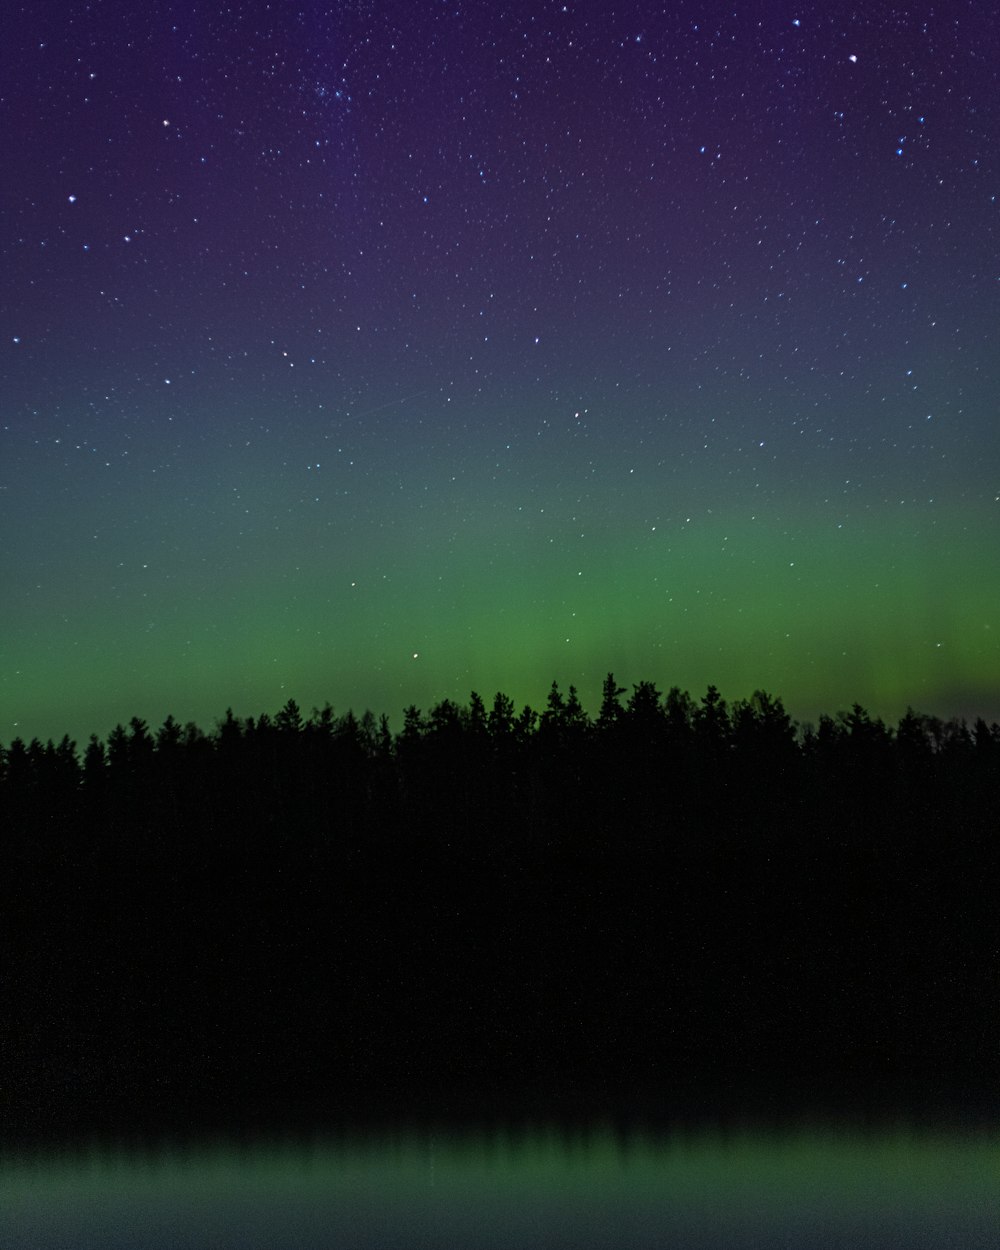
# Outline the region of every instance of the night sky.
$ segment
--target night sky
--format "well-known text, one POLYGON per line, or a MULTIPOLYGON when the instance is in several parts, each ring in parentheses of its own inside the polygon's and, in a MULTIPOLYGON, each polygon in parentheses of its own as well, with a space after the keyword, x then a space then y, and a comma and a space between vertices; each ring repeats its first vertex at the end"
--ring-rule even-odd
POLYGON ((637 4, 398 0, 382 3, 135 3, 48 1, 6 7, 0 53, 0 535, 0 738, 103 735, 132 716, 199 722, 275 711, 286 701, 388 713, 499 690, 539 707, 553 678, 595 710, 603 675, 740 698, 763 686, 802 721, 861 702, 876 714, 1000 715, 1000 16, 992 4, 637 4))

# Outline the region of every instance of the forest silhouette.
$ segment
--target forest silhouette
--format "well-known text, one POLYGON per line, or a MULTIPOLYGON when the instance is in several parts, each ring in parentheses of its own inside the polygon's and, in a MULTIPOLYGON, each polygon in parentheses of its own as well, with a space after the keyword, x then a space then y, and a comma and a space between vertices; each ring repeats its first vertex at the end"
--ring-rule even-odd
POLYGON ((307 717, 291 699, 277 714, 241 719, 228 711, 211 732, 168 718, 155 732, 139 718, 86 745, 15 740, 0 748, 0 906, 4 955, 0 1092, 6 1133, 46 1133, 171 1121, 190 1128, 232 1118, 406 1108, 664 1099, 676 1107, 737 1099, 993 1098, 997 1097, 1000 726, 907 714, 892 728, 858 706, 806 728, 794 725, 780 699, 762 691, 729 705, 712 686, 701 699, 642 680, 627 693, 609 673, 596 717, 554 682, 542 710, 517 709, 505 694, 406 710, 398 733, 385 718, 319 708, 307 717))

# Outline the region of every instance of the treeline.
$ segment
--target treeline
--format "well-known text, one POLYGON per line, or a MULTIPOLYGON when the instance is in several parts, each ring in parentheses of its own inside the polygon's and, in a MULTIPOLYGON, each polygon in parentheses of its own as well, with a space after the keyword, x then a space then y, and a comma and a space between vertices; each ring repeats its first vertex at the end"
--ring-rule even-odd
POLYGON ((336 714, 329 703, 306 718, 292 699, 277 714, 239 719, 229 710, 210 733, 169 716, 155 732, 139 717, 115 727, 104 742, 93 735, 82 753, 70 739, 0 744, 0 818, 8 832, 7 855, 19 829, 32 835, 20 850, 30 856, 44 830, 76 836, 88 827, 137 835, 142 829, 219 831, 248 824, 310 839, 387 834, 397 826, 439 836, 445 831, 466 832, 472 853, 485 833, 547 837, 612 825, 620 811, 654 833, 684 824, 712 822, 718 814, 767 817, 770 805, 786 812, 808 792, 811 810, 821 794, 838 809, 849 796, 856 810, 893 823, 914 809, 975 807, 996 782, 1000 748, 1000 724, 941 719, 908 711, 894 728, 858 706, 803 729, 793 724, 780 699, 760 690, 730 707, 713 686, 699 702, 676 687, 664 695, 645 680, 626 693, 609 673, 597 717, 585 712, 572 685, 565 695, 553 681, 544 710, 520 709, 499 692, 489 708, 475 691, 465 706, 444 699, 426 714, 408 706, 401 732, 391 733, 387 716, 336 714))
POLYGON ((86 745, 14 741, 0 749, 0 902, 5 943, 2 1086, 10 1123, 60 1126, 73 1118, 222 1115, 387 1099, 395 1105, 452 1098, 706 1099, 719 1089, 850 1092, 960 1089, 973 1096, 997 1093, 1000 726, 908 714, 891 727, 857 707, 801 730, 778 699, 762 691, 729 706, 713 686, 699 699, 643 681, 626 692, 609 673, 596 717, 553 682, 544 710, 517 709, 505 695, 407 710, 396 734, 384 718, 285 705, 275 716, 224 717, 209 734, 169 718, 154 732, 139 718, 86 745))

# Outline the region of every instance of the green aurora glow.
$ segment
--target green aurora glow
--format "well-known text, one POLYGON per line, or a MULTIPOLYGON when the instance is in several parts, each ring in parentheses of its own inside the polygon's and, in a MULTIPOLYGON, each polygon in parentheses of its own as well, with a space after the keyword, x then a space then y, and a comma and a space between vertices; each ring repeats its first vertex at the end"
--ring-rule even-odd
POLYGON ((802 722, 860 703, 891 721, 906 710, 1000 720, 1000 477, 997 248, 1000 104, 989 48, 1000 47, 996 14, 949 22, 829 5, 800 19, 640 5, 627 18, 611 9, 474 6, 459 19, 407 4, 300 11, 288 23, 261 5, 234 31, 228 10, 171 21, 110 1, 78 23, 28 8, 8 25, 3 53, 6 134, 0 310, 0 739, 100 735, 137 714, 156 727, 168 713, 209 730, 229 705, 241 716, 275 711, 286 701, 388 713, 499 690, 537 707, 555 678, 594 711, 603 675, 741 698, 765 687, 802 722), (256 72, 270 56, 288 72, 256 72))

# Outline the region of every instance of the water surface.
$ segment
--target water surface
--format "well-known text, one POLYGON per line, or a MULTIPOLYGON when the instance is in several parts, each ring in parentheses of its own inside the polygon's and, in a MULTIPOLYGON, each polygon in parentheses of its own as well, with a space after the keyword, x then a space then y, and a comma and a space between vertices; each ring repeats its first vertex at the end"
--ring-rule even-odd
POLYGON ((102 1145, 62 1152, 9 1153, 3 1158, 0 1244, 21 1250, 125 1250, 227 1250, 452 1248, 695 1248, 880 1246, 886 1248, 995 1247, 1000 1226, 1000 1158, 996 1133, 819 1130, 639 1133, 603 1128, 566 1132, 555 1128, 485 1133, 408 1130, 282 1141, 131 1148, 102 1145))

